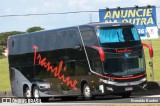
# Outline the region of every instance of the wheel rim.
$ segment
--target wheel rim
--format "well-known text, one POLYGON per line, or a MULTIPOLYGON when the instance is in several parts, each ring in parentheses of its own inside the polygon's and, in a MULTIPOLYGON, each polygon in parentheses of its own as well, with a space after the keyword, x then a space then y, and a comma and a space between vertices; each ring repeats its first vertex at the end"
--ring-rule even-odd
POLYGON ((86 86, 84 89, 84 96, 86 97, 90 97, 91 93, 90 95, 90 90, 89 86, 86 86))
POLYGON ((36 88, 34 91, 34 96, 35 98, 39 98, 39 90, 36 88))
POLYGON ((27 98, 31 97, 31 93, 29 89, 30 88, 27 88, 25 94, 25 95, 27 98))

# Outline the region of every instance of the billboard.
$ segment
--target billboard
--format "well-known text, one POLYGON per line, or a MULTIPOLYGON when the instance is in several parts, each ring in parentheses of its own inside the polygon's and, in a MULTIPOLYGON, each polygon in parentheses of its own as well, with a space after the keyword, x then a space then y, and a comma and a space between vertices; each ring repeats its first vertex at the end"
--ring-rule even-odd
POLYGON ((156 7, 154 6, 146 6, 144 7, 136 7, 120 8, 104 9, 100 9, 99 12, 99 21, 102 22, 128 22, 133 23, 136 27, 141 38, 142 39, 154 38, 158 38, 158 30, 156 18, 156 7))

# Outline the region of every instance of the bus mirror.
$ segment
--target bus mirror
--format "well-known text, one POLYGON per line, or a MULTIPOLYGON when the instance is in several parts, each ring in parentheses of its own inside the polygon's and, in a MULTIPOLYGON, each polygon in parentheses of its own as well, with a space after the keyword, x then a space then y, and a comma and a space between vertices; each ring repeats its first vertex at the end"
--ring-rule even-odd
POLYGON ((103 63, 105 60, 105 55, 104 51, 101 47, 95 46, 91 46, 95 49, 98 50, 100 57, 100 59, 103 63))
POLYGON ((81 45, 77 45, 76 44, 75 49, 80 50, 82 50, 82 46, 81 45))
POLYGON ((149 50, 150 58, 154 57, 153 56, 153 49, 151 45, 150 44, 142 43, 143 45, 144 46, 148 48, 149 50))

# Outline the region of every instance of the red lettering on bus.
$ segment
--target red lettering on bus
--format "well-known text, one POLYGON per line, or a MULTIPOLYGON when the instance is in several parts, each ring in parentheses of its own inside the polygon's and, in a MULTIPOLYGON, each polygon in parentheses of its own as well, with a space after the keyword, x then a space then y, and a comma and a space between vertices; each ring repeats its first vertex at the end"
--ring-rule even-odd
POLYGON ((37 54, 38 47, 37 46, 33 46, 34 52, 34 64, 35 66, 37 60, 38 62, 38 64, 43 67, 47 69, 45 70, 52 72, 54 77, 56 77, 61 80, 65 83, 66 83, 67 86, 71 86, 74 90, 77 90, 76 86, 77 82, 76 80, 73 81, 69 78, 71 77, 65 77, 64 74, 61 74, 62 70, 65 71, 66 71, 66 66, 63 67, 63 61, 62 60, 60 61, 58 66, 55 67, 51 66, 50 62, 49 61, 48 63, 46 58, 42 58, 41 54, 37 54))
POLYGON ((125 48, 127 49, 115 49, 116 53, 123 53, 128 52, 132 52, 132 50, 125 48))

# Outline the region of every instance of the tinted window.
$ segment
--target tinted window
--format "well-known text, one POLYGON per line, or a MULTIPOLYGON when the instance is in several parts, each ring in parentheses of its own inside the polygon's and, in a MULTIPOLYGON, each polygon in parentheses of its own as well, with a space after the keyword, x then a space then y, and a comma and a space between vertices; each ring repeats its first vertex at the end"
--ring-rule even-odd
POLYGON ((56 39, 57 43, 55 44, 60 44, 56 46, 60 49, 65 48, 75 48, 76 45, 80 44, 79 40, 79 36, 77 30, 73 29, 74 30, 70 29, 68 30, 58 31, 57 36, 58 34, 57 41, 56 39))
POLYGON ((87 28, 83 27, 85 28, 80 28, 82 38, 85 46, 89 46, 98 45, 98 42, 94 28, 87 28))
POLYGON ((44 39, 44 46, 45 44, 44 48, 47 50, 55 50, 57 45, 59 44, 56 44, 57 37, 56 36, 57 33, 55 32, 47 32, 49 33, 45 33, 44 35, 45 39, 44 37, 45 41, 44 39))
POLYGON ((38 33, 32 36, 33 38, 32 37, 33 45, 37 45, 38 47, 39 52, 40 51, 44 51, 45 49, 45 48, 44 44, 48 42, 45 42, 45 36, 43 36, 43 34, 38 33))
POLYGON ((10 54, 19 54, 21 49, 21 44, 20 39, 21 41, 20 37, 14 37, 16 38, 12 38, 9 42, 9 49, 10 47, 9 51, 10 49, 10 54))
POLYGON ((25 53, 30 52, 33 50, 32 47, 32 41, 31 37, 21 37, 21 53, 25 53))
POLYGON ((139 36, 135 28, 134 27, 130 27, 130 26, 128 27, 113 27, 107 28, 109 27, 98 28, 98 36, 101 44, 102 43, 108 43, 123 42, 132 41, 136 41, 140 40, 139 36))
POLYGON ((145 71, 145 65, 144 56, 141 56, 143 52, 135 51, 137 52, 132 52, 128 55, 124 55, 126 56, 124 58, 123 54, 115 54, 107 53, 107 58, 105 62, 104 63, 105 71, 104 69, 105 73, 121 76, 130 75, 131 75, 143 72, 145 71), (140 56, 137 55, 139 54, 140 56))
POLYGON ((75 61, 72 61, 68 62, 64 62, 64 65, 66 68, 65 72, 64 70, 60 72, 62 73, 60 74, 63 74, 67 76, 74 76, 76 72, 76 65, 75 61))
POLYGON ((92 66, 93 64, 92 69, 92 70, 98 73, 102 73, 103 70, 102 63, 100 60, 101 59, 93 59, 92 62, 92 66))
POLYGON ((89 71, 88 62, 86 61, 76 61, 76 66, 77 70, 76 75, 79 76, 83 76, 87 75, 89 71))
POLYGON ((77 30, 68 30, 69 35, 69 39, 67 40, 70 42, 68 42, 70 46, 74 45, 75 48, 75 45, 79 45, 80 43, 80 39, 79 34, 77 30))
POLYGON ((12 40, 12 47, 14 47, 14 40, 12 40))

